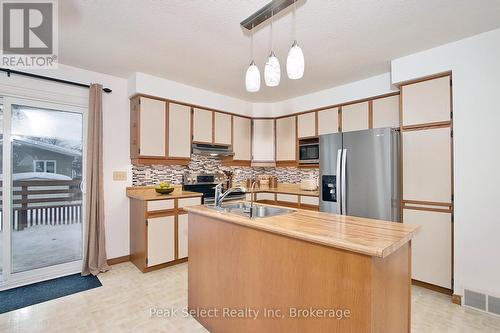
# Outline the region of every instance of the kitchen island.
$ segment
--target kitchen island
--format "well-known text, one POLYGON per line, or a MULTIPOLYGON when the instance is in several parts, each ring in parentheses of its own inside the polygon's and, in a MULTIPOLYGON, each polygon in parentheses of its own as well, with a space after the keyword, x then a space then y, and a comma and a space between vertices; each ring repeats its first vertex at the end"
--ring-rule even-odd
POLYGON ((298 209, 289 214, 253 219, 238 215, 219 211, 203 206, 185 207, 189 215, 188 307, 194 317, 211 332, 373 332, 410 332, 411 272, 411 239, 418 227, 389 222, 329 214, 298 209))

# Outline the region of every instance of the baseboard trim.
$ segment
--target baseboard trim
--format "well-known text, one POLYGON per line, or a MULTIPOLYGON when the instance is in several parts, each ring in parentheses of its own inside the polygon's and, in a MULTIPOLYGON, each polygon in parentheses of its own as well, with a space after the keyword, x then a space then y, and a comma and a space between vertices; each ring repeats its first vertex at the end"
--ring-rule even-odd
POLYGON ((462 304, 462 295, 454 294, 452 296, 452 303, 456 304, 461 306, 462 304))
POLYGON ((420 287, 434 291, 450 296, 452 296, 453 292, 451 289, 449 289, 439 286, 424 282, 412 279, 412 284, 416 286, 420 287))
POLYGON ((115 265, 121 263, 122 263, 130 261, 130 255, 125 255, 127 256, 123 256, 110 259, 107 260, 108 265, 115 265))

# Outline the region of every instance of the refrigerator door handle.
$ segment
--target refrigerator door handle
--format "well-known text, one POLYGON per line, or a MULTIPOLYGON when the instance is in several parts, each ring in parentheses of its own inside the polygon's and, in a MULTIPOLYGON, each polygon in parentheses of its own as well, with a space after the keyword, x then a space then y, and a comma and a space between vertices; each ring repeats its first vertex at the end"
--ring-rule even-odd
POLYGON ((346 207, 346 162, 347 156, 346 158, 347 153, 347 149, 343 149, 342 156, 342 160, 341 181, 341 189, 342 195, 341 193, 341 198, 342 204, 341 202, 342 211, 341 215, 345 215, 347 214, 346 207))
POLYGON ((337 158, 336 179, 336 192, 337 212, 338 214, 342 214, 341 207, 341 168, 342 150, 338 149, 337 154, 337 158))

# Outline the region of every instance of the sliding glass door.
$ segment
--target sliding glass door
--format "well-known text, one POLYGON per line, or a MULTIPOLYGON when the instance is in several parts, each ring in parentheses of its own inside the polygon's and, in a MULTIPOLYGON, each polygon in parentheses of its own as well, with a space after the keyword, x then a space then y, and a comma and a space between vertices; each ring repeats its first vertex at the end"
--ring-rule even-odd
POLYGON ((3 127, 4 131, 2 156, 3 160, 2 197, 3 208, 2 249, 3 285, 18 285, 80 271, 83 252, 84 214, 84 195, 83 190, 85 154, 86 113, 84 108, 68 105, 62 105, 32 100, 4 97, 3 127))

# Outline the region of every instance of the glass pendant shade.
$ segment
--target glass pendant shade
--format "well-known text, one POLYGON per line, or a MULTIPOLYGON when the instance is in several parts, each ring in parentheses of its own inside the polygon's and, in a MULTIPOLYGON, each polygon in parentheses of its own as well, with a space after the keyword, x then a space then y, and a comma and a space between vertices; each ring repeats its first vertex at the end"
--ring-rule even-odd
POLYGON ((255 92, 259 91, 261 78, 260 77, 260 72, 254 61, 253 60, 247 70, 245 80, 246 90, 249 92, 255 92))
POLYGON ((292 46, 289 51, 286 65, 288 77, 293 80, 302 78, 304 73, 304 56, 302 51, 296 40, 292 46))
POLYGON ((278 86, 280 82, 281 73, 279 60, 278 59, 274 53, 275 52, 271 52, 267 62, 266 61, 264 72, 265 82, 267 86, 271 87, 278 86))

